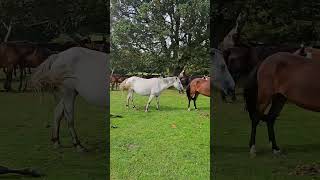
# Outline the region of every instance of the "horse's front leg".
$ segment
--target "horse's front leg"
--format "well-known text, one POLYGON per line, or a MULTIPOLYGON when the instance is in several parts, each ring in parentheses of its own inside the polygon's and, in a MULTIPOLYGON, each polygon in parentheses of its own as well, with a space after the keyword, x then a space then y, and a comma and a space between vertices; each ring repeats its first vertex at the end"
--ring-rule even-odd
POLYGON ((19 89, 20 93, 22 89, 23 79, 24 75, 25 75, 27 74, 23 72, 25 72, 25 70, 21 64, 20 67, 20 76, 19 89))
POLYGON ((134 91, 130 90, 128 92, 126 105, 127 109, 129 106, 129 102, 131 98, 132 103, 133 102, 132 98, 133 92, 134 91))
POLYGON ((13 72, 13 65, 9 65, 9 67, 7 67, 6 79, 4 85, 4 87, 6 91, 10 91, 11 89, 12 74, 13 72))
POLYGON ((161 110, 159 108, 159 96, 156 96, 157 106, 157 110, 161 110))
POLYGON ((255 157, 256 155, 255 139, 256 137, 256 129, 259 122, 259 119, 253 114, 255 113, 250 113, 251 125, 251 134, 249 146, 250 148, 250 153, 251 157, 255 157))
POLYGON ((146 112, 148 112, 149 106, 151 102, 154 97, 155 96, 151 94, 149 97, 149 99, 146 106, 145 111, 146 112))

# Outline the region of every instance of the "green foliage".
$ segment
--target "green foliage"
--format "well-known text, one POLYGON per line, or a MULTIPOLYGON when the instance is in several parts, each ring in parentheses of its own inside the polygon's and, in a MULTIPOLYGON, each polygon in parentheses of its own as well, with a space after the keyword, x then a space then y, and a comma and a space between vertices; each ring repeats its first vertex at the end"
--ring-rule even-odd
POLYGON ((8 25, 12 22, 13 31, 10 40, 20 40, 43 41, 47 41, 64 33, 74 36, 77 34, 81 34, 86 35, 94 33, 100 33, 109 34, 109 8, 108 1, 100 0, 93 1, 89 0, 67 0, 63 1, 59 0, 4 0, 0 2, 0 34, 2 38, 5 35, 7 31, 1 23, 5 23, 8 25))
POLYGON ((127 1, 121 2, 114 0, 112 3, 112 50, 114 54, 112 64, 118 73, 124 66, 129 67, 126 72, 144 72, 155 73, 168 72, 174 74, 185 66, 189 67, 194 66, 198 69, 209 67, 209 60, 207 51, 209 42, 208 33, 209 2, 199 0, 189 1, 185 0, 175 1, 127 1), (134 59, 129 57, 133 54, 134 59))

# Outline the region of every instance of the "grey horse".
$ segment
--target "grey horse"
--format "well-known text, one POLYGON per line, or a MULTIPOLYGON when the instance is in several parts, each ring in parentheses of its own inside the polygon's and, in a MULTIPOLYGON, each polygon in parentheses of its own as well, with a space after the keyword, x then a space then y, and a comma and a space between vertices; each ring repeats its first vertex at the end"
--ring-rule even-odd
POLYGON ((59 135, 60 123, 63 118, 67 121, 68 126, 72 139, 74 145, 78 151, 86 151, 86 149, 81 145, 74 127, 74 106, 77 95, 82 96, 88 103, 106 108, 109 108, 108 84, 107 79, 109 54, 104 53, 79 47, 74 47, 57 54, 52 55, 38 67, 31 77, 30 82, 30 87, 34 88, 37 91, 41 91, 48 90, 52 91, 57 102, 54 112, 52 139, 55 147, 60 147, 59 135))

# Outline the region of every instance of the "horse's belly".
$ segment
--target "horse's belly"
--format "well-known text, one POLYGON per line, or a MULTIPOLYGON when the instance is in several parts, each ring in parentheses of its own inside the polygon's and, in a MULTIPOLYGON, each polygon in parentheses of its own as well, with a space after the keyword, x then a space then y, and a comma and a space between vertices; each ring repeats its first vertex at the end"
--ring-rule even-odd
POLYGON ((146 96, 150 95, 150 90, 148 89, 137 88, 136 86, 136 88, 134 87, 133 89, 135 93, 140 94, 138 95, 146 96))
POLYGON ((294 82, 296 83, 292 82, 287 85, 292 88, 287 88, 287 92, 285 93, 289 101, 303 108, 308 109, 314 111, 320 111, 320 93, 319 95, 320 89, 320 85, 314 84, 309 84, 307 81, 299 83, 299 81, 294 82))

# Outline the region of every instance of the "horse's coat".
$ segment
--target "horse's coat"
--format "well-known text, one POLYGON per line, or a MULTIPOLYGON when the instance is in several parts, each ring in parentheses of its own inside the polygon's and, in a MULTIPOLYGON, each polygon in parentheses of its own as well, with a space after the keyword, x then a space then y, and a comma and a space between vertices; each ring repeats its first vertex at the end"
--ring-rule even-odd
POLYGON ((281 111, 284 105, 287 100, 305 109, 316 111, 320 111, 320 97, 319 93, 320 89, 320 84, 316 83, 320 76, 320 61, 305 58, 294 54, 281 52, 282 53, 277 53, 269 57, 264 61, 252 73, 244 91, 244 96, 246 101, 246 105, 252 124, 252 128, 250 142, 250 152, 255 155, 255 145, 256 127, 260 120, 267 122, 269 140, 272 144, 273 153, 278 153, 280 149, 277 145, 274 130, 274 124, 277 117, 281 111), (265 112, 271 104, 270 110, 265 115, 265 112))
POLYGON ((55 109, 54 118, 54 125, 52 137, 52 140, 58 147, 60 143, 59 138, 59 131, 61 119, 64 117, 68 123, 68 127, 72 136, 74 145, 80 150, 84 150, 79 141, 74 126, 74 105, 76 96, 79 95, 83 97, 88 103, 103 107, 109 107, 108 103, 109 99, 108 94, 108 87, 107 78, 108 70, 107 63, 109 56, 104 53, 79 47, 74 47, 55 55, 50 56, 47 60, 38 67, 32 76, 30 82, 31 86, 38 89, 50 87, 49 88, 53 89, 58 101, 58 103, 55 109))
POLYGON ((157 78, 146 79, 134 76, 127 79, 121 83, 120 88, 123 89, 128 90, 127 102, 126 106, 128 107, 130 98, 134 108, 135 106, 133 100, 133 94, 134 92, 140 95, 145 96, 149 96, 149 99, 145 109, 146 113, 153 98, 156 97, 157 103, 157 108, 159 111, 159 97, 162 91, 172 86, 173 86, 180 91, 183 91, 183 87, 178 77, 157 78))
POLYGON ((196 103, 197 97, 200 93, 201 94, 205 96, 210 97, 210 78, 208 77, 205 78, 207 79, 201 78, 197 78, 191 81, 189 85, 187 87, 186 92, 188 99, 188 111, 190 111, 190 101, 193 100, 195 109, 197 109, 196 103))

